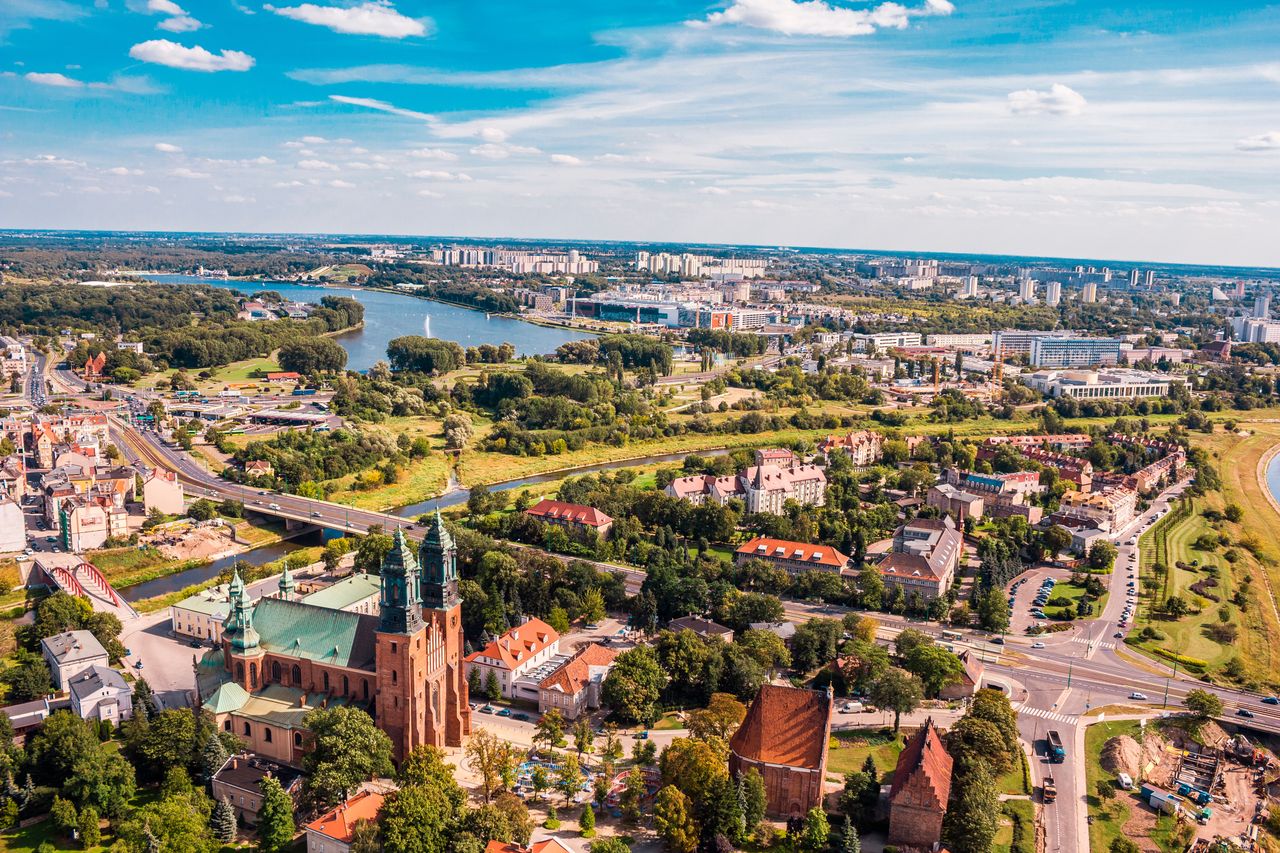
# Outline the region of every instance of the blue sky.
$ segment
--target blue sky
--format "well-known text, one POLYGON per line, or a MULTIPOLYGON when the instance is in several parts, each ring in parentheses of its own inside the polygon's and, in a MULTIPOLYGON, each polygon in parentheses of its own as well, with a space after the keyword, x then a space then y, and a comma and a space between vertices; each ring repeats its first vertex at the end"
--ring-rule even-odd
POLYGON ((1080 0, 910 0, 864 3, 829 0, 595 0, 427 2, 411 0, 0 0, 0 227, 316 231, 754 243, 1280 265, 1280 5, 1230 0, 1159 2, 1080 0))

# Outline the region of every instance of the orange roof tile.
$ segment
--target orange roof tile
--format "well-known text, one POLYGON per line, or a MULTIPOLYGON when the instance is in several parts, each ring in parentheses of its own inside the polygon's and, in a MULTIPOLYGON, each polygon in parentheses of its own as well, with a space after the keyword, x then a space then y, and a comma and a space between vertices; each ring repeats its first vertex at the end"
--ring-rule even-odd
POLYGON ((890 802, 915 774, 922 774, 936 797, 936 807, 945 809, 949 797, 953 759, 945 749, 932 720, 928 719, 925 724, 909 742, 900 755, 895 770, 889 796, 890 802))
POLYGON ((763 537, 757 537, 739 547, 735 553, 748 557, 782 559, 813 564, 817 566, 840 569, 844 568, 850 559, 832 547, 763 537))
POLYGON ((831 700, 825 693, 790 687, 765 684, 751 705, 743 722, 730 740, 730 749, 740 757, 752 761, 818 770, 825 766, 829 735, 831 700))
POLYGON ((466 662, 474 662, 481 657, 498 660, 505 669, 514 670, 524 665, 532 658, 559 640, 559 634, 545 622, 536 618, 531 618, 527 622, 508 631, 482 649, 466 657, 466 662))
POLYGON ((383 794, 370 791, 362 791, 306 826, 307 830, 312 830, 344 843, 350 843, 355 825, 362 820, 375 820, 384 800, 383 794))
POLYGON ((612 523, 612 517, 592 507, 544 499, 537 504, 527 510, 528 515, 551 520, 563 520, 568 522, 597 528, 612 523))
POLYGON ((540 689, 557 689, 569 696, 577 694, 590 682, 591 667, 607 667, 612 664, 618 652, 595 643, 591 643, 578 651, 574 656, 539 684, 540 689))

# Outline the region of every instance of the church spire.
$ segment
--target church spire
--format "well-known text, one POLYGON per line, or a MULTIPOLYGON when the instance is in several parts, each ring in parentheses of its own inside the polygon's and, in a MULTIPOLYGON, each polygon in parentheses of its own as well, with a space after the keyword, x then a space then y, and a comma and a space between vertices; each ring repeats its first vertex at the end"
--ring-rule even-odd
POLYGON ((437 508, 419 551, 422 579, 422 598, 424 607, 439 610, 448 610, 460 602, 457 588, 458 582, 455 544, 437 508))
POLYGON ((230 643, 232 649, 236 651, 245 651, 255 649, 259 646, 259 636, 253 625, 253 604, 248 589, 241 579, 237 570, 233 574, 233 578, 229 588, 229 596, 232 609, 227 618, 224 629, 224 635, 230 643))
POLYGON ((384 557, 381 570, 380 630, 384 632, 410 634, 415 632, 422 626, 421 609, 421 595, 418 563, 406 541, 402 530, 397 529, 394 535, 392 547, 384 557))
POLYGON ((279 597, 284 600, 294 600, 295 582, 292 574, 287 564, 286 565, 278 583, 279 593, 279 597))

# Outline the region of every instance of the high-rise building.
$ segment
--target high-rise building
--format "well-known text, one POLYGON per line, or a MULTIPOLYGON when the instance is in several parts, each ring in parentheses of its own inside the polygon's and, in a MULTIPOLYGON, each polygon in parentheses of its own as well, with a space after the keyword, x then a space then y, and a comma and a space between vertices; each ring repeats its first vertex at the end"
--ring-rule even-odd
POLYGON ((1145 274, 1145 285, 1147 289, 1152 289, 1154 286, 1155 278, 1155 274, 1154 270, 1147 270, 1145 274))
POLYGON ((1237 280, 1234 287, 1233 296, 1238 299, 1242 299, 1245 295, 1245 284, 1244 280, 1237 280))
POLYGON ((1131 270, 1129 278, 1129 287, 1135 289, 1139 286, 1141 271, 1135 268, 1136 269, 1131 270))
POLYGON ((1270 302, 1271 296, 1269 292, 1260 290, 1254 301, 1253 314, 1253 318, 1266 319, 1270 317, 1270 302))
POLYGON ((1069 368, 1116 364, 1119 359, 1121 340, 1117 338, 1081 338, 1060 337, 1056 338, 1039 338, 1031 342, 1030 361, 1031 366, 1039 368, 1069 368))
POLYGON ((1057 281, 1051 281, 1046 284, 1045 299, 1045 304, 1050 307, 1057 306, 1061 299, 1061 283, 1057 281))
POLYGON ((1035 301, 1036 281, 1028 278, 1020 280, 1019 285, 1019 296, 1022 301, 1029 303, 1035 301))
POLYGON ((965 278, 964 284, 958 296, 962 298, 976 298, 978 295, 978 276, 970 275, 965 278))
MULTIPOLYGON (((1087 304, 1091 304, 1097 302, 1097 287, 1096 283, 1090 282, 1084 285, 1081 292, 1081 301, 1087 304)), ((1109 281, 1109 272, 1108 279, 1109 281)))

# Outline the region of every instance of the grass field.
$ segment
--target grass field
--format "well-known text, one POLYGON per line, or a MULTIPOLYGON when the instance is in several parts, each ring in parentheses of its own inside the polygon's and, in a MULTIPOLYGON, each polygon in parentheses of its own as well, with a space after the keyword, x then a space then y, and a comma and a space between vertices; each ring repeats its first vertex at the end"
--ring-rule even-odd
POLYGON ((828 776, 834 776, 841 781, 845 774, 861 770, 867 756, 871 755, 881 776, 881 781, 887 784, 890 780, 903 746, 902 735, 895 736, 890 728, 878 728, 837 733, 833 736, 828 758, 828 776))
MULTIPOLYGON (((1071 603, 1066 606, 1046 606, 1042 609, 1049 619, 1058 619, 1067 606, 1074 607, 1076 602, 1087 592, 1084 587, 1068 582, 1062 582, 1055 585, 1050 599, 1062 597, 1069 599, 1071 603)), ((1109 593, 1105 592, 1100 599, 1094 602, 1094 616, 1084 618, 1095 618, 1102 613, 1105 608, 1109 593)))
POLYGON ((1035 810, 1031 800, 1010 800, 1003 803, 1000 825, 991 847, 992 853, 1035 853, 1035 810), (1015 823, 1019 828, 1015 835, 1015 823))

